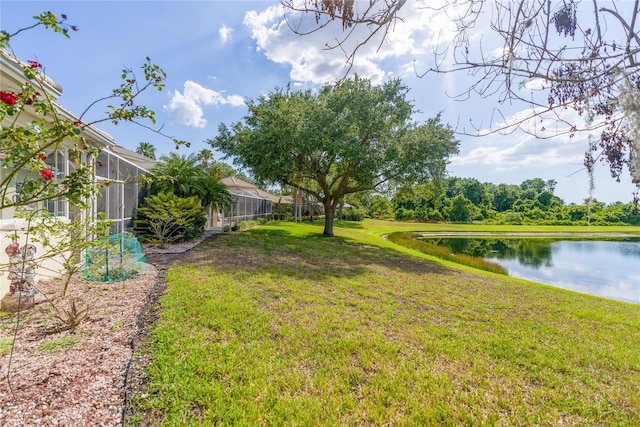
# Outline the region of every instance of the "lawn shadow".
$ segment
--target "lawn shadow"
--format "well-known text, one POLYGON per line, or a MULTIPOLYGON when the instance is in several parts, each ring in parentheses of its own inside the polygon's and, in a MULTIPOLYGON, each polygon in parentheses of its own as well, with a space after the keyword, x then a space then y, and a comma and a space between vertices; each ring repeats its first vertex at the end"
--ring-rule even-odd
POLYGON ((298 278, 314 278, 320 280, 324 277, 350 278, 370 272, 373 267, 380 266, 393 270, 418 274, 447 274, 453 271, 435 262, 415 257, 388 248, 366 245, 345 237, 325 237, 317 233, 310 233, 296 236, 285 230, 279 229, 254 229, 247 232, 220 235, 218 239, 202 245, 183 259, 181 263, 202 266, 210 266, 219 270, 223 269, 272 272, 298 278))
POLYGON ((362 222, 355 221, 339 220, 334 222, 334 226, 341 228, 352 229, 364 229, 362 222))

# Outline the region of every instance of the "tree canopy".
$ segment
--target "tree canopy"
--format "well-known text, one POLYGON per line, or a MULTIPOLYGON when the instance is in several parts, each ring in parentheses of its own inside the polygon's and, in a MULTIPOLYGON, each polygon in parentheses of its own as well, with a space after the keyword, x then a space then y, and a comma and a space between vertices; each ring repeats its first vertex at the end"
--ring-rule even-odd
MULTIPOLYGON (((637 30, 640 0, 629 2, 562 0, 497 0, 489 2, 474 0, 443 0, 439 2, 424 1, 419 4, 453 23, 453 35, 433 52, 433 61, 424 69, 416 69, 416 74, 461 72, 471 79, 468 87, 460 93, 448 95, 464 100, 473 95, 498 98, 492 116, 501 118, 500 124, 485 131, 475 128, 461 132, 474 135, 521 129, 540 138, 550 138, 562 134, 587 133, 589 141, 585 156, 585 165, 590 172, 598 157, 608 163, 612 176, 619 180, 624 170, 629 168, 634 182, 640 185, 640 65, 638 59, 640 40, 637 30), (509 105, 514 101, 527 107, 528 113, 510 121, 504 120, 502 106, 509 105), (540 124, 541 119, 554 121, 553 129, 540 124), (483 37, 473 37, 480 27, 483 37), (523 91, 523 87, 537 89, 523 91)), ((348 63, 352 63, 358 49, 367 42, 384 40, 388 33, 402 25, 402 13, 406 8, 407 0, 372 0, 364 3, 347 0, 280 0, 285 9, 313 14, 317 26, 310 31, 305 29, 305 34, 324 28, 334 20, 340 20, 345 31, 342 38, 331 35, 332 44, 326 44, 330 48, 339 48, 346 52, 348 63), (349 37, 359 37, 354 49, 346 48, 349 37), (355 32, 355 27, 366 27, 369 34, 361 40, 362 34, 355 32)))
MULTIPOLYGON (((520 185, 483 183, 473 178, 448 177, 436 183, 432 182, 416 186, 403 187, 394 193, 391 201, 391 212, 386 214, 399 221, 427 221, 431 222, 446 221, 483 223, 487 224, 568 225, 640 225, 640 209, 633 204, 617 202, 607 205, 594 199, 585 199, 582 204, 566 203, 554 193, 556 181, 537 178, 524 180, 520 185)), ((365 216, 373 217, 379 214, 365 204, 350 198, 349 202, 356 209, 363 208, 365 216)))
POLYGON ((221 123, 217 137, 208 141, 210 145, 234 159, 234 163, 251 170, 256 179, 263 182, 297 187, 311 195, 324 205, 325 213, 324 235, 332 236, 334 212, 341 199, 346 195, 373 189, 383 189, 391 183, 416 183, 444 176, 448 157, 457 152, 458 143, 449 127, 442 124, 439 115, 420 125, 412 121, 413 106, 406 98, 408 88, 397 78, 377 86, 366 79, 355 76, 334 85, 325 85, 316 93, 310 90, 300 91, 279 88, 248 102, 249 113, 242 122, 236 122, 230 127, 221 123))

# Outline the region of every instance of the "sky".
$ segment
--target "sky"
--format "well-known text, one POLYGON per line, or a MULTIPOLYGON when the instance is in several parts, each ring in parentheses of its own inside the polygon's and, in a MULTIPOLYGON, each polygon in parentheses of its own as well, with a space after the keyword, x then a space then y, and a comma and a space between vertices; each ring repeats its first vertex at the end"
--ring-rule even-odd
MULTIPOLYGON (((106 96, 121 83, 120 75, 123 68, 139 69, 147 56, 167 73, 164 90, 148 92, 139 101, 156 112, 156 128, 168 135, 191 143, 190 147, 180 147, 177 152, 185 155, 212 148, 205 141, 216 137, 219 123, 231 124, 241 120, 247 115, 246 100, 253 100, 278 88, 314 89, 343 77, 346 71, 344 51, 337 49, 325 49, 326 45, 344 36, 339 23, 307 36, 298 36, 289 25, 312 25, 312 17, 292 15, 286 21, 279 1, 90 1, 57 1, 1 0, 0 5, 0 27, 10 32, 32 25, 33 17, 44 10, 67 15, 69 23, 79 28, 69 39, 41 28, 24 32, 12 39, 13 53, 22 60, 36 60, 43 64, 46 74, 64 88, 59 103, 79 115, 95 100, 106 96)), ((456 129, 468 128, 470 122, 481 128, 500 121, 493 112, 498 106, 496 100, 476 98, 461 102, 447 96, 461 91, 470 84, 464 75, 430 74, 421 78, 416 75, 431 65, 433 47, 448 39, 447 20, 421 8, 419 2, 409 0, 401 12, 402 22, 398 23, 383 44, 375 40, 361 48, 351 71, 378 83, 397 76, 410 88, 407 98, 415 105, 414 121, 422 123, 440 113, 443 121, 456 129)), ((521 131, 507 135, 494 134, 482 137, 459 135, 460 152, 450 160, 449 175, 495 183, 519 184, 526 179, 537 178, 557 181, 555 193, 567 203, 582 203, 589 195, 589 180, 583 165, 584 153, 588 146, 587 137, 537 139, 521 131)), ((135 150, 140 142, 151 142, 157 149, 158 157, 176 150, 171 141, 147 129, 126 123, 101 123, 98 127, 111 135, 119 145, 135 150)), ((635 187, 626 173, 620 183, 611 178, 607 165, 599 164, 596 170, 594 197, 602 202, 631 201, 635 187)), ((512 105, 502 109, 507 118, 525 114, 526 105, 512 105)), ((97 105, 84 117, 97 119, 106 111, 104 105, 97 105)), ((214 152, 216 159, 223 160, 223 153, 214 152)))

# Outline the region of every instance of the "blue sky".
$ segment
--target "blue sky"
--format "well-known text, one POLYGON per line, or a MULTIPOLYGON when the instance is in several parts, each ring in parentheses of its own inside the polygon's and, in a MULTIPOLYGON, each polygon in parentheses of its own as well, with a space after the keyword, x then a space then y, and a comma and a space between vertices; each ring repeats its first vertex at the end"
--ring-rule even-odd
MULTIPOLYGON (((80 27, 69 39, 42 29, 22 33, 11 41, 14 53, 23 60, 35 59, 42 63, 48 75, 63 87, 62 104, 79 115, 92 101, 106 95, 120 83, 119 76, 123 67, 137 68, 148 56, 168 73, 164 91, 147 93, 141 102, 156 111, 158 124, 165 133, 191 142, 191 148, 181 147, 177 152, 187 154, 209 147, 204 140, 216 136, 219 122, 229 124, 242 119, 247 112, 244 101, 288 84, 301 88, 314 88, 343 76, 345 59, 342 51, 322 49, 326 44, 343 35, 339 25, 305 37, 296 36, 283 21, 283 11, 277 1, 3 1, 0 5, 1 28, 10 31, 32 24, 32 16, 46 10, 68 15, 68 22, 80 27)), ((429 15, 414 1, 409 1, 402 12, 404 20, 384 44, 372 43, 360 51, 353 70, 379 83, 392 76, 399 77, 411 88, 408 96, 419 111, 414 117, 416 121, 423 121, 441 112, 444 121, 454 126, 471 121, 481 126, 488 126, 495 106, 490 99, 474 99, 464 102, 453 101, 446 95, 462 90, 469 83, 463 75, 429 75, 423 78, 416 77, 414 66, 420 69, 429 65, 432 46, 447 39, 446 20, 429 15)), ((588 196, 588 179, 582 163, 587 143, 586 137, 539 140, 517 131, 513 134, 478 137, 460 136, 460 154, 451 160, 450 175, 476 178, 483 182, 518 184, 527 178, 557 179, 556 193, 567 202, 580 202, 588 196)), ((154 143, 161 155, 176 150, 171 142, 149 131, 127 124, 114 125, 103 123, 99 127, 113 136, 118 144, 133 150, 143 141, 154 143)), ((634 187, 626 174, 620 184, 611 179, 606 165, 600 165, 596 172, 596 198, 603 202, 630 201, 634 187)), ((525 106, 513 105, 506 113, 514 116, 523 113, 525 106)), ((89 117, 98 117, 106 109, 99 106, 89 117)), ((290 22, 307 23, 294 16, 290 22)))

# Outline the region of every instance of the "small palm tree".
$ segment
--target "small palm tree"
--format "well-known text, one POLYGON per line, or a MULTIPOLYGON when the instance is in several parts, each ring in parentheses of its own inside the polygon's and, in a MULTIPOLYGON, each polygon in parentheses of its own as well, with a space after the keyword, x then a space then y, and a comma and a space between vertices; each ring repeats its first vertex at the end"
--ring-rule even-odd
POLYGON ((206 167, 207 167, 214 158, 213 152, 210 150, 205 148, 200 151, 197 156, 201 163, 206 167))
POLYGON ((202 199, 203 206, 213 205, 214 209, 225 208, 230 206, 232 201, 232 196, 225 185, 217 178, 211 175, 207 175, 203 183, 204 185, 205 193, 202 199))
POLYGON ((195 154, 191 154, 187 156, 173 153, 161 156, 158 164, 151 171, 153 183, 150 191, 154 194, 162 192, 170 192, 180 197, 187 197, 199 194, 198 184, 204 177, 202 169, 198 164, 198 160, 195 154))
POLYGON ((207 169, 199 160, 198 156, 194 154, 187 156, 172 153, 168 156, 163 155, 155 168, 151 171, 153 182, 151 189, 151 194, 157 194, 161 192, 170 192, 180 197, 197 196, 205 207, 211 204, 217 207, 223 207, 229 205, 231 201, 231 196, 226 187, 216 177, 209 173, 207 169))
POLYGON ((149 158, 149 159, 156 160, 156 150, 155 146, 151 143, 147 142, 141 142, 137 148, 136 147, 136 152, 149 158))

